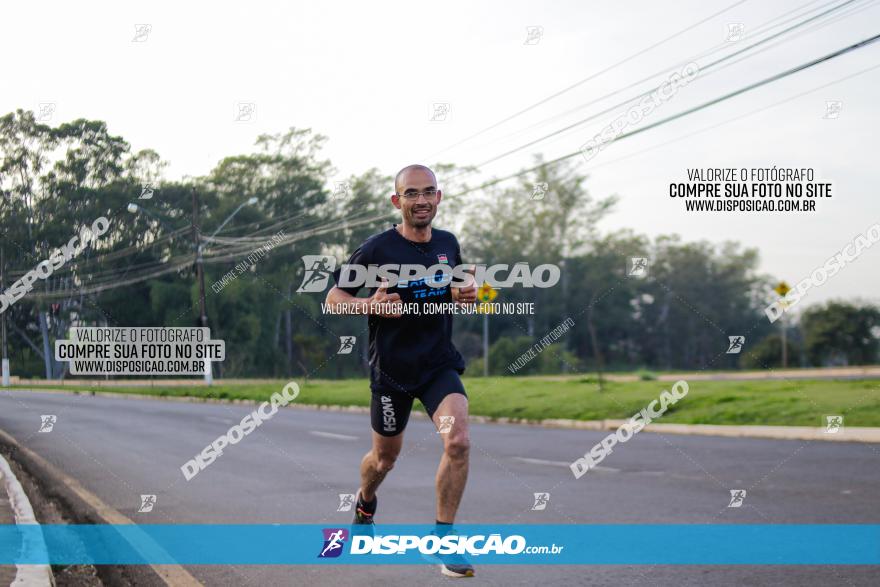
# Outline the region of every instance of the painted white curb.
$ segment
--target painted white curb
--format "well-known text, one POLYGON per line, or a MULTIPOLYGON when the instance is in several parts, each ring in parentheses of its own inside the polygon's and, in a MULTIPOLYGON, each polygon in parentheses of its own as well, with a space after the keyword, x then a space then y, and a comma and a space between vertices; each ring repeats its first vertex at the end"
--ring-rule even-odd
MULTIPOLYGON (((16 524, 27 524, 38 525, 32 506, 19 481, 13 473, 8 463, 2 455, 0 455, 0 477, 3 481, 14 513, 16 524)), ((26 586, 55 586, 54 577, 49 565, 34 564, 32 565, 16 565, 17 570, 15 578, 9 587, 26 586)), ((26 548, 30 550, 36 549, 45 551, 46 547, 40 531, 37 543, 28 544, 26 548)))

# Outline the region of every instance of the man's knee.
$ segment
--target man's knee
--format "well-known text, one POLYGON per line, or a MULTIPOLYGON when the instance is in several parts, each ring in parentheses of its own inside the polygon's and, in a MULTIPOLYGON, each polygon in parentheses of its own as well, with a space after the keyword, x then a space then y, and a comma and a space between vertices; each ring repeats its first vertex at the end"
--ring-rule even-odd
POLYGON ((459 460, 466 459, 469 454, 470 442, 467 434, 456 434, 447 438, 445 445, 445 452, 448 458, 455 460, 459 460))
POLYGON ((376 467, 378 472, 385 473, 389 471, 393 468, 398 456, 396 453, 387 451, 383 451, 379 452, 376 452, 376 467))

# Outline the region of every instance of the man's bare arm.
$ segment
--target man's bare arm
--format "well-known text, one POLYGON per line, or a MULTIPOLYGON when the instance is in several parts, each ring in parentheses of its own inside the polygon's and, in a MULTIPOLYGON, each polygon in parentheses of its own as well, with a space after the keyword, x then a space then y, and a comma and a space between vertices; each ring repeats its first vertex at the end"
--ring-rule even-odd
POLYGON ((401 302, 398 293, 387 294, 388 282, 384 280, 373 296, 366 298, 358 298, 335 286, 329 291, 325 301, 329 309, 346 307, 346 313, 355 314, 367 314, 385 317, 401 317, 400 313, 386 311, 387 305, 401 302))
POLYGON ((358 298, 334 286, 331 288, 326 297, 325 302, 330 308, 347 306, 351 313, 366 313, 368 304, 372 298, 358 298))

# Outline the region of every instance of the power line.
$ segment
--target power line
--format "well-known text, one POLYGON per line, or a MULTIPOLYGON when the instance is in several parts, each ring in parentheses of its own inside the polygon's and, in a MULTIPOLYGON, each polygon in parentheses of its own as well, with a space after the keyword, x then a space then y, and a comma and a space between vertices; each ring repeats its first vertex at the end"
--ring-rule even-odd
POLYGON ((716 74, 722 70, 752 58, 767 51, 789 42, 804 35, 820 30, 874 6, 876 5, 870 3, 860 6, 852 6, 838 14, 834 14, 822 22, 813 23, 813 25, 795 34, 790 38, 779 40, 776 42, 761 48, 749 55, 744 55, 733 61, 726 63, 717 69, 711 71, 708 75, 716 74))
POLYGON ((650 51, 724 13, 745 2, 747 0, 739 0, 725 8, 637 52, 595 73, 590 75, 519 111, 447 147, 433 155, 430 158, 466 142, 507 122, 574 89, 591 80, 629 61, 650 51))
MULTIPOLYGON (((651 80, 672 69, 668 67, 657 71, 625 86, 562 112, 548 117, 498 139, 498 141, 508 140, 523 133, 574 113, 594 104, 651 80)), ((784 17, 804 9, 807 5, 785 12, 769 20, 746 36, 743 40, 749 40, 759 37, 764 31, 772 29, 797 19, 812 11, 821 9, 836 3, 838 0, 833 0, 818 7, 807 10, 803 13, 786 19, 784 17), (770 26, 773 22, 783 19, 780 23, 770 26)), ((673 68, 709 56, 723 48, 731 46, 727 41, 678 62, 673 68)), ((817 26, 808 29, 792 37, 792 39, 823 27, 871 6, 869 4, 831 18, 817 26)), ((788 39, 764 48, 752 54, 725 65, 718 69, 713 73, 759 54, 771 48, 792 40, 788 39)))
POLYGON ((827 83, 812 88, 768 105, 708 126, 664 142, 659 143, 646 148, 612 160, 605 161, 599 164, 590 166, 591 169, 607 166, 686 139, 720 127, 752 116, 804 96, 880 68, 880 63, 827 83))
MULTIPOLYGON (((95 294, 155 278, 165 274, 192 266, 194 262, 192 254, 187 254, 172 258, 164 263, 167 267, 122 279, 118 272, 110 272, 90 281, 90 286, 76 290, 76 295, 95 294)), ((348 218, 318 226, 309 230, 301 230, 278 241, 275 246, 281 246, 298 242, 322 234, 332 233, 370 223, 385 217, 385 214, 368 216, 354 221, 348 218)), ((218 264, 240 259, 242 254, 255 251, 253 245, 249 243, 245 246, 213 251, 213 254, 206 253, 203 257, 203 262, 207 264, 218 264)), ((69 297, 71 290, 50 292, 33 292, 27 297, 37 299, 53 299, 69 297)))
MULTIPOLYGON (((486 160, 476 165, 478 169, 536 144, 591 121, 620 107, 650 95, 660 88, 658 86, 629 99, 609 107, 605 109, 534 140, 486 160)), ((858 0, 848 0, 843 3, 833 7, 819 14, 815 15, 767 37, 755 43, 716 60, 700 68, 701 74, 705 71, 710 69, 743 53, 768 42, 817 19, 832 13, 858 0)))
MULTIPOLYGON (((651 129, 655 128, 712 106, 762 86, 779 80, 845 54, 865 47, 880 39, 879 34, 833 52, 744 87, 648 125, 620 135, 606 144, 626 139, 651 129)), ((579 155, 581 151, 579 150, 525 170, 486 182, 476 187, 464 191, 456 195, 462 195, 500 183, 526 174, 547 166, 552 165, 579 155)))

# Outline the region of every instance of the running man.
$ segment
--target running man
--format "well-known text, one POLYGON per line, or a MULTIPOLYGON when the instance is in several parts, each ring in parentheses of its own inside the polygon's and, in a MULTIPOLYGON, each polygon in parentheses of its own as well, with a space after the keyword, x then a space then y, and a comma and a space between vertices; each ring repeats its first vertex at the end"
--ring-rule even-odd
MULTIPOLYGON (((387 305, 395 303, 476 303, 476 288, 472 282, 458 287, 430 287, 423 279, 372 288, 368 298, 356 298, 359 287, 332 287, 325 301, 331 306, 348 305, 368 314, 372 398, 371 402, 372 448, 362 460, 360 471, 361 482, 356 503, 355 524, 372 524, 377 505, 376 491, 401 452, 404 431, 415 399, 419 399, 438 430, 449 430, 441 435, 444 450, 436 476, 436 532, 442 536, 450 532, 467 481, 469 452, 468 401, 460 376, 465 371, 463 358, 452 343, 452 318, 450 314, 389 314, 387 305)), ((368 239, 351 256, 348 265, 412 264, 428 267, 441 263, 452 268, 462 263, 459 245, 453 233, 431 227, 442 196, 434 172, 424 165, 409 165, 397 174, 391 202, 401 212, 402 222, 368 239)), ((442 574, 454 577, 472 577, 474 568, 459 554, 440 558, 442 574)))

